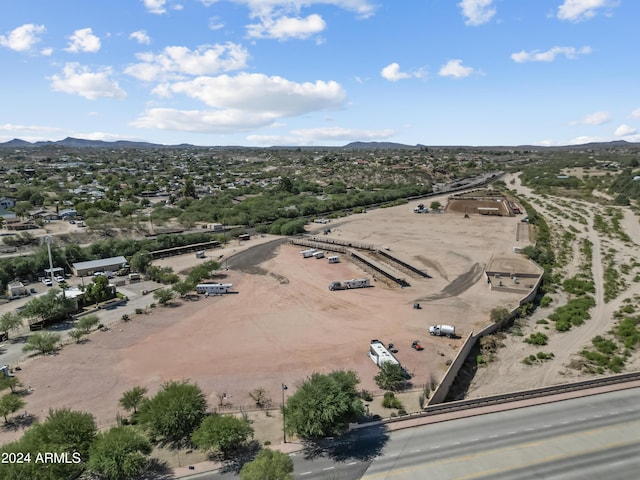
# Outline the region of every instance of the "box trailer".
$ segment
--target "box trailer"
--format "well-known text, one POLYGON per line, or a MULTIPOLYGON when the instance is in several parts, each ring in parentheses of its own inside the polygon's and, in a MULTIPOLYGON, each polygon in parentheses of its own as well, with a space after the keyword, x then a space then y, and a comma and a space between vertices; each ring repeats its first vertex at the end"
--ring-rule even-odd
POLYGON ((341 262, 340 261, 339 256, 329 256, 328 259, 328 263, 332 264, 341 262))
POLYGON ((429 327, 429 334, 437 336, 447 336, 451 338, 455 337, 455 327, 450 325, 437 325, 429 327))
POLYGON ((308 250, 304 250, 300 251, 300 255, 301 254, 303 258, 309 258, 313 256, 318 251, 315 249, 306 249, 308 250))
POLYGON ((197 293, 202 294, 209 294, 207 295, 229 293, 234 285, 229 283, 230 284, 211 283, 213 284, 200 284, 196 285, 195 289, 197 293))

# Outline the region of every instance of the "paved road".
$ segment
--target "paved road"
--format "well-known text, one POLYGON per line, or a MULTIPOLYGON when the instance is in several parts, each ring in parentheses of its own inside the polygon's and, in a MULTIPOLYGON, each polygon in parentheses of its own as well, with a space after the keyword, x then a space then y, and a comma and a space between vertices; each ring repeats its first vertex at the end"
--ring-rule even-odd
POLYGON ((601 478, 625 480, 637 479, 640 464, 640 388, 610 393, 430 425, 393 433, 385 446, 383 454, 372 462, 363 480, 383 479, 388 480, 415 480, 427 478, 467 480, 522 479, 572 479, 601 478))
MULTIPOLYGON (((295 478, 307 480, 421 480, 425 479, 488 480, 504 480, 547 479, 570 480, 601 478, 609 480, 636 480, 640 465, 640 388, 618 391, 437 423, 388 433, 383 430, 365 430, 317 452, 293 454, 295 478)), ((233 473, 210 472, 188 478, 195 480, 229 480, 239 478, 233 473)))

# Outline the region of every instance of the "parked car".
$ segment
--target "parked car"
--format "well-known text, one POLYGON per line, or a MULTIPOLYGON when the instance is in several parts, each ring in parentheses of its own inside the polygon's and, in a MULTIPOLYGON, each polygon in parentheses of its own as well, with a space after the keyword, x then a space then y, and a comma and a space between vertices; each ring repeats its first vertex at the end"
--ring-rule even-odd
POLYGON ((30 293, 32 294, 36 294, 37 292, 35 288, 30 288, 30 293))
POLYGON ((60 283, 65 281, 65 278, 63 276, 57 275, 59 276, 55 276, 55 278, 54 278, 56 282, 60 283))
POLYGON ((42 281, 42 283, 46 286, 52 286, 53 284, 52 280, 49 278, 44 278, 42 281))

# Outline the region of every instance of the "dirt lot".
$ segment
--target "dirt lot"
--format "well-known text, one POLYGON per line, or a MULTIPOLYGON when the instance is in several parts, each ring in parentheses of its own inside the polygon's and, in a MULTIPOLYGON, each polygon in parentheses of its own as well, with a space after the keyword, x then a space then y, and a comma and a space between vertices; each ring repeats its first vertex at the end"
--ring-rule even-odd
MULTIPOLYGON (((371 288, 331 292, 327 287, 331 281, 373 276, 345 259, 339 264, 330 264, 324 259, 302 259, 299 247, 283 244, 272 249, 264 247, 253 261, 266 260, 254 267, 241 263, 242 256, 231 257, 223 265, 224 282, 232 282, 237 293, 188 301, 175 301, 173 307, 157 307, 149 315, 132 315, 133 320, 106 332, 95 332, 87 343, 67 346, 59 355, 34 359, 24 364, 19 379, 34 390, 27 398, 27 411, 43 417, 50 408, 68 407, 92 412, 101 426, 113 424, 119 411, 118 400, 124 391, 136 385, 146 386, 152 395, 168 379, 189 379, 199 384, 207 395, 211 408, 217 407, 223 394, 234 407, 251 404, 246 393, 262 385, 277 403, 282 381, 293 388, 312 373, 348 368, 358 371, 364 389, 377 390, 373 378, 378 369, 367 356, 369 341, 374 338, 397 345, 399 359, 413 375, 417 386, 439 378, 467 335, 487 323, 491 309, 499 305, 516 306, 521 295, 489 291, 483 269, 527 269, 528 263, 512 252, 514 245, 525 246, 516 240, 518 218, 473 215, 465 219, 462 213, 413 214, 413 204, 371 211, 329 224, 332 230, 329 238, 372 244, 432 275, 430 280, 404 275, 412 286, 401 289, 373 280, 371 288), (462 338, 452 340, 428 336, 427 326, 441 323, 455 325, 462 338), (412 340, 420 340, 426 349, 419 353, 410 348, 412 340), (413 302, 421 302, 422 310, 412 309, 413 302)), ((193 254, 161 260, 163 265, 172 265, 177 272, 187 269, 196 262, 193 254)), ((0 443, 17 436, 20 432, 0 432, 0 443)), ((241 248, 232 245, 225 248, 225 258, 241 248)))

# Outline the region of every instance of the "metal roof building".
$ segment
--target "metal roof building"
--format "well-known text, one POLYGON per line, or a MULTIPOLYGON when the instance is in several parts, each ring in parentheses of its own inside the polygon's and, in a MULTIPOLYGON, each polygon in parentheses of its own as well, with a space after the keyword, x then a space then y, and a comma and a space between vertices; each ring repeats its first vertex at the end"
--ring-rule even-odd
POLYGON ((81 277, 83 276, 92 275, 96 272, 117 272, 127 260, 124 256, 117 256, 119 257, 114 257, 89 261, 74 263, 72 266, 74 274, 81 277))

